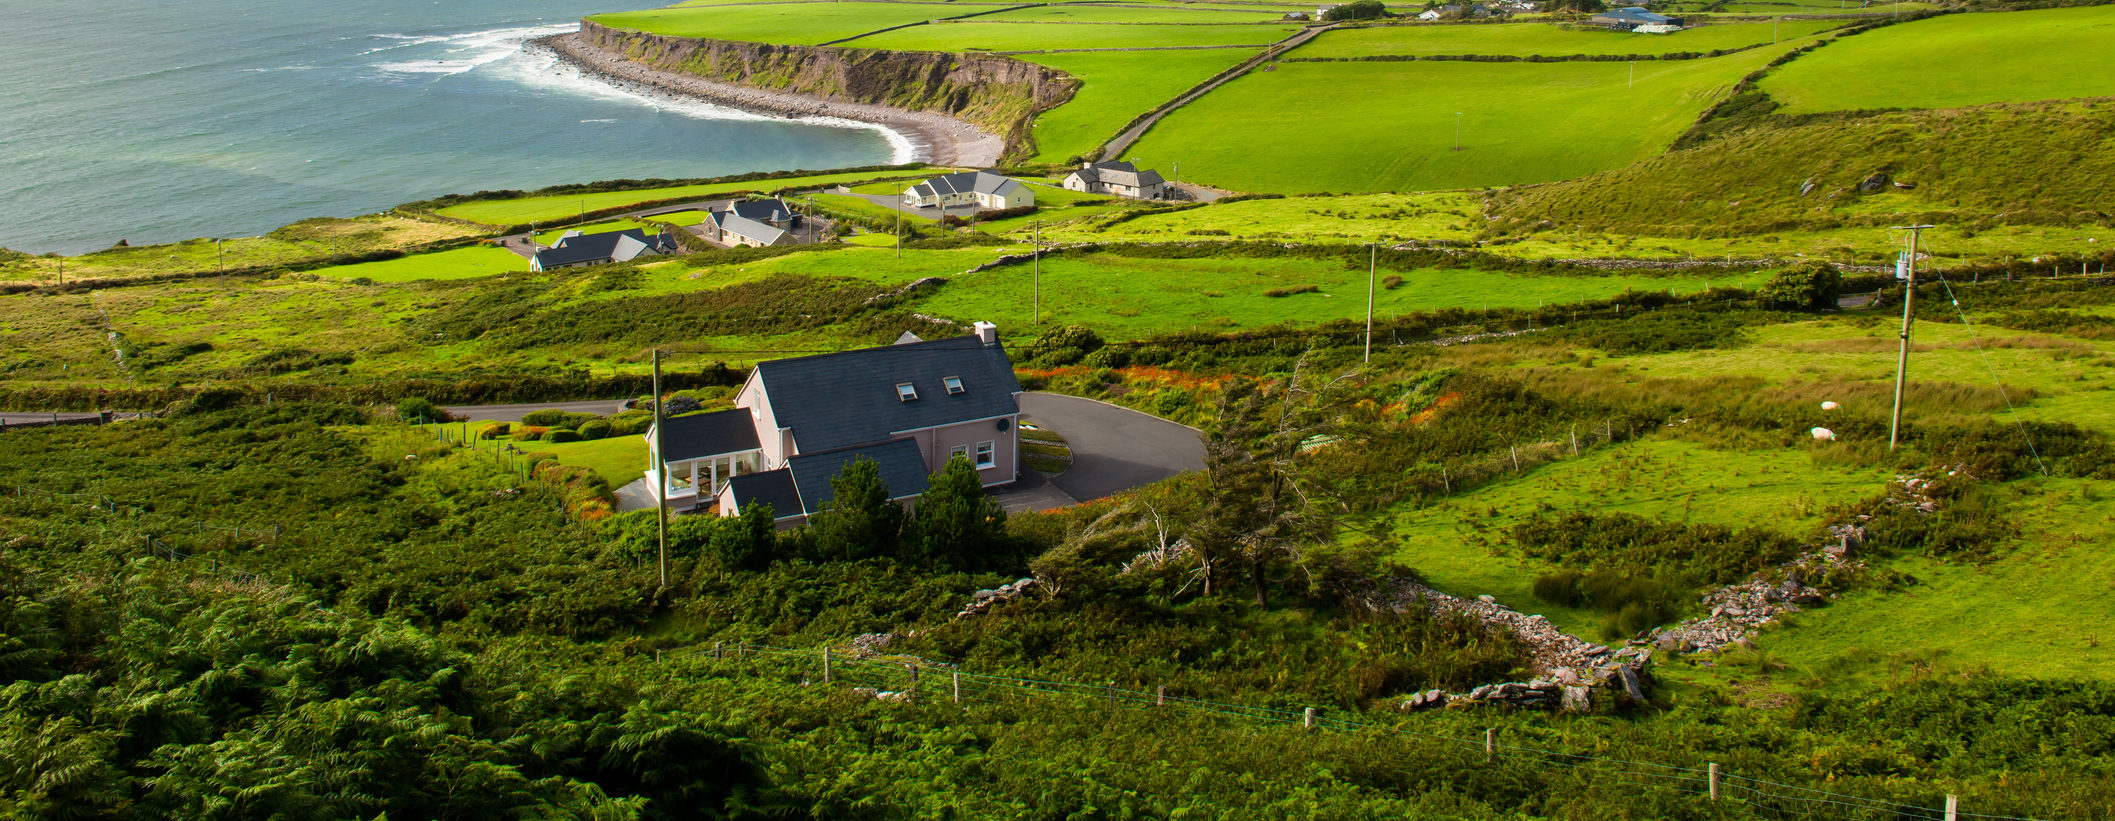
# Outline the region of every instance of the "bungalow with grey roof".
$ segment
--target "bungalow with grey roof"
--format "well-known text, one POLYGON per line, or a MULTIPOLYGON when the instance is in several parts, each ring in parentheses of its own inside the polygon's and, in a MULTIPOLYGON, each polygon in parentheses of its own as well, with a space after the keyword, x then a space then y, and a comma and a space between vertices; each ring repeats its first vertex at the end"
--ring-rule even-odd
POLYGON ((737 395, 734 409, 665 419, 646 434, 655 468, 645 472, 650 486, 657 482, 668 507, 684 509, 716 509, 720 515, 737 515, 750 505, 769 504, 782 526, 799 525, 832 497, 829 482, 850 462, 864 458, 876 462, 893 498, 908 502, 925 492, 927 476, 957 457, 971 461, 988 487, 1015 481, 1020 463, 1017 430, 1019 384, 993 324, 978 322, 973 335, 926 341, 911 335, 890 346, 760 362, 737 395))
POLYGON ((536 253, 531 259, 532 272, 630 261, 639 257, 672 254, 678 249, 668 236, 646 234, 642 229, 627 229, 621 231, 585 234, 573 229, 564 232, 553 245, 536 253))
POLYGON ((969 171, 931 178, 909 188, 902 196, 907 207, 945 207, 968 204, 988 209, 1003 209, 1032 206, 1036 203, 1032 190, 1018 180, 984 171, 969 171))
POLYGON ((759 247, 798 244, 802 241, 796 231, 804 219, 781 200, 774 198, 761 200, 733 200, 711 204, 708 208, 708 217, 697 229, 700 236, 719 245, 759 247))
POLYGON ((1115 162, 1099 163, 1089 162, 1067 175, 1062 182, 1063 188, 1080 192, 1143 199, 1164 199, 1169 191, 1166 181, 1154 170, 1139 171, 1130 162, 1115 162))
POLYGON ((1634 30, 1642 26, 1670 26, 1679 27, 1685 24, 1682 18, 1672 17, 1651 12, 1641 7, 1628 7, 1596 13, 1590 20, 1591 23, 1612 29, 1626 31, 1634 30))

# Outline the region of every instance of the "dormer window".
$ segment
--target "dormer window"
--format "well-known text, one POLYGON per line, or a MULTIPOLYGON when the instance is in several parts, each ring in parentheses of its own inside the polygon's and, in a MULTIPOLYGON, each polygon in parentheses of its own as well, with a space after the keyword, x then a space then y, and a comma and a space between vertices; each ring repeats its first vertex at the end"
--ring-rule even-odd
POLYGON ((896 389, 898 393, 900 401, 907 402, 916 400, 918 398, 916 390, 913 384, 907 382, 897 384, 896 389))
POLYGON ((964 393, 965 389, 960 376, 949 376, 944 378, 944 384, 949 395, 954 395, 964 393))

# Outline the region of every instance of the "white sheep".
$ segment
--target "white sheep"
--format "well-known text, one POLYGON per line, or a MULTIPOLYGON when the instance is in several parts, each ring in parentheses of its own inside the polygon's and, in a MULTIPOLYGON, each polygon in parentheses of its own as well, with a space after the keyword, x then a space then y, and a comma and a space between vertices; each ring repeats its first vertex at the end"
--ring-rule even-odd
POLYGON ((1816 441, 1833 441, 1835 438, 1835 433, 1827 428, 1817 427, 1811 429, 1811 434, 1816 441))
POLYGON ((1826 411, 1830 411, 1838 409, 1840 406, 1837 402, 1831 401, 1825 401, 1821 403, 1821 408, 1826 411))

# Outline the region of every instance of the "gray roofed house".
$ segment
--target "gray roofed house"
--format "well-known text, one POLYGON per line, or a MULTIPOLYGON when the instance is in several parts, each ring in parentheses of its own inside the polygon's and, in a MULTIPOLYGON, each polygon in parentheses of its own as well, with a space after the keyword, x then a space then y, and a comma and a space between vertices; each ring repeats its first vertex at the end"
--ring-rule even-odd
POLYGON ((708 206, 708 218, 698 226, 698 233, 706 240, 728 246, 766 247, 801 243, 801 239, 795 229, 800 226, 804 218, 779 199, 736 200, 714 203, 708 206))
POLYGON ((1088 162, 1069 174, 1063 181, 1063 187, 1070 190, 1088 193, 1144 199, 1164 199, 1167 195, 1166 181, 1154 170, 1140 171, 1130 162, 1112 162, 1100 163, 1088 162))
POLYGON ((1594 15, 1589 22, 1619 30, 1631 30, 1641 26, 1680 26, 1684 24, 1683 18, 1672 17, 1651 12, 1641 7, 1628 7, 1608 10, 1594 15))
POLYGON ((1031 206, 1035 204, 1033 191, 1019 180, 983 171, 968 171, 930 178, 907 189, 904 194, 904 204, 909 207, 944 207, 965 204, 974 204, 982 208, 1001 209, 1031 206))
POLYGON ((756 481, 742 482, 751 491, 729 491, 733 480, 749 475, 789 469, 803 504, 798 510, 774 505, 782 518, 818 509, 817 493, 855 451, 880 461, 893 495, 907 497, 923 493, 926 475, 941 469, 953 457, 968 459, 979 471, 986 487, 1010 483, 1018 477, 1018 381, 994 325, 979 322, 973 335, 925 341, 901 339, 887 346, 758 363, 736 398, 736 410, 666 420, 646 435, 664 469, 647 471, 649 482, 659 481, 671 507, 716 507, 728 516, 765 487, 756 481))
POLYGON ((553 246, 537 252, 531 260, 531 271, 537 271, 630 261, 641 256, 673 254, 677 249, 671 238, 660 235, 649 235, 639 228, 585 235, 575 231, 564 232, 553 246))

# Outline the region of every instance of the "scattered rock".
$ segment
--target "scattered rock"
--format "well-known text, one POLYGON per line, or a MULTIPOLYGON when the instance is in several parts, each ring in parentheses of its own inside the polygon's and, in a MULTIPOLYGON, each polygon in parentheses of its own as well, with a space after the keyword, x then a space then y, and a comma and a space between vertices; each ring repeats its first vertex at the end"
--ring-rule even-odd
POLYGON ((1891 183, 1890 176, 1883 172, 1876 172, 1864 180, 1859 184, 1858 189, 1861 193, 1872 193, 1880 191, 1889 187, 1891 183))
POLYGON ((1812 193, 1818 186, 1816 178, 1809 176, 1801 185, 1799 189, 1799 196, 1804 197, 1812 193))

